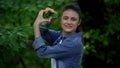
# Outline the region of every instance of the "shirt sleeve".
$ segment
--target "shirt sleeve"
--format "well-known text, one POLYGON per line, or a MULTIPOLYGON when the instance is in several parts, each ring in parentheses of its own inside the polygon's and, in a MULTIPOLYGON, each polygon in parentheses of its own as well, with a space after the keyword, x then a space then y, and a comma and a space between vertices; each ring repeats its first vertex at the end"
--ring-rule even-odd
POLYGON ((73 40, 68 39, 64 40, 62 44, 52 45, 54 46, 49 46, 45 45, 45 44, 42 39, 43 38, 39 37, 37 38, 36 38, 33 44, 33 47, 36 51, 38 56, 42 58, 60 58, 67 57, 71 55, 77 54, 83 51, 83 47, 81 46, 82 44, 80 41, 78 45, 78 43, 73 41, 73 40))
POLYGON ((61 32, 59 31, 57 31, 49 29, 50 25, 51 24, 43 24, 45 25, 40 25, 40 31, 43 39, 47 41, 49 44, 53 44, 55 40, 59 37, 61 32))

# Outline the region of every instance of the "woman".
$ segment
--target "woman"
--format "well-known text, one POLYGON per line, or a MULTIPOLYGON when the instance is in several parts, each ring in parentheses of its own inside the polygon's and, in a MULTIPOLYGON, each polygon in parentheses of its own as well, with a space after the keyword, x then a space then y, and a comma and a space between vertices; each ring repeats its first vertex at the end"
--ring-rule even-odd
POLYGON ((39 29, 39 25, 41 25, 41 24, 47 27, 50 25, 52 21, 52 17, 48 18, 50 19, 45 19, 43 18, 43 14, 46 14, 50 12, 52 13, 56 13, 53 9, 49 8, 44 9, 46 10, 41 10, 38 15, 38 16, 35 21, 34 24, 34 29, 35 39, 33 45, 33 47, 37 53, 38 56, 42 58, 51 58, 51 68, 80 68, 81 60, 82 62, 83 50, 82 37, 82 33, 83 32, 79 31, 79 27, 81 23, 80 14, 80 10, 79 6, 78 6, 75 4, 70 4, 66 5, 63 9, 61 17, 61 24, 62 30, 60 31, 56 31, 40 27, 39 29), (43 39, 47 41, 51 45, 53 46, 49 46, 44 43, 43 39))

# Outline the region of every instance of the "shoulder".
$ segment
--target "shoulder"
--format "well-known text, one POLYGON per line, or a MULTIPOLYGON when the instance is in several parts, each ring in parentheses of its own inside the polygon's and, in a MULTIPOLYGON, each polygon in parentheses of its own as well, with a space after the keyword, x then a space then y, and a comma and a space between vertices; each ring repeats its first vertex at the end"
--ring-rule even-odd
POLYGON ((69 47, 74 47, 78 46, 76 47, 82 46, 82 34, 84 33, 79 32, 81 33, 76 33, 67 37, 66 38, 63 42, 63 44, 69 47))
POLYGON ((71 35, 67 37, 67 39, 73 41, 73 42, 80 41, 81 41, 83 36, 83 32, 78 32, 80 33, 76 33, 71 35))

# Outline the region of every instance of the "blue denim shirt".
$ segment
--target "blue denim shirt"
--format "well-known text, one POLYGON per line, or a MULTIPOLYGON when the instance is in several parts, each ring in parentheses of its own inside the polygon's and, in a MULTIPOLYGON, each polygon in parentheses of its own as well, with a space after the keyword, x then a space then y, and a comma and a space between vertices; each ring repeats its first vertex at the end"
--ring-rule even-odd
POLYGON ((80 68, 81 63, 83 54, 84 49, 83 51, 82 36, 82 32, 77 33, 73 34, 70 35, 66 37, 62 37, 61 32, 62 31, 57 31, 45 29, 41 29, 41 35, 43 36, 40 36, 34 40, 33 45, 33 47, 37 53, 37 55, 41 58, 52 58, 56 59, 57 64, 57 68, 80 68), (50 43, 50 46, 49 46, 44 43, 44 39, 45 40, 50 43), (63 40, 61 44, 58 44, 58 43, 61 39, 63 40))

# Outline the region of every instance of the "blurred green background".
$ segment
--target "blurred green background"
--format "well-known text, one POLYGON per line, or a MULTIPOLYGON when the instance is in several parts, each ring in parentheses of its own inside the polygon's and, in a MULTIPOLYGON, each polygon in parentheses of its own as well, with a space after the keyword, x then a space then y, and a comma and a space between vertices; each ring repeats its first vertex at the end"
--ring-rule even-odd
POLYGON ((61 29, 60 24, 60 16, 62 9, 65 4, 76 2, 80 5, 82 12, 81 16, 82 20, 82 22, 81 26, 83 30, 84 33, 83 38, 84 50, 84 54, 81 68, 104 68, 102 67, 116 68, 120 63, 120 15, 120 0, 0 0, 0 68, 50 68, 50 60, 48 59, 42 59, 37 56, 35 51, 33 50, 32 45, 34 39, 33 26, 34 21, 40 9, 45 9, 46 7, 50 7, 54 9, 58 12, 58 16, 53 23, 50 28, 55 30, 59 30, 61 29))

